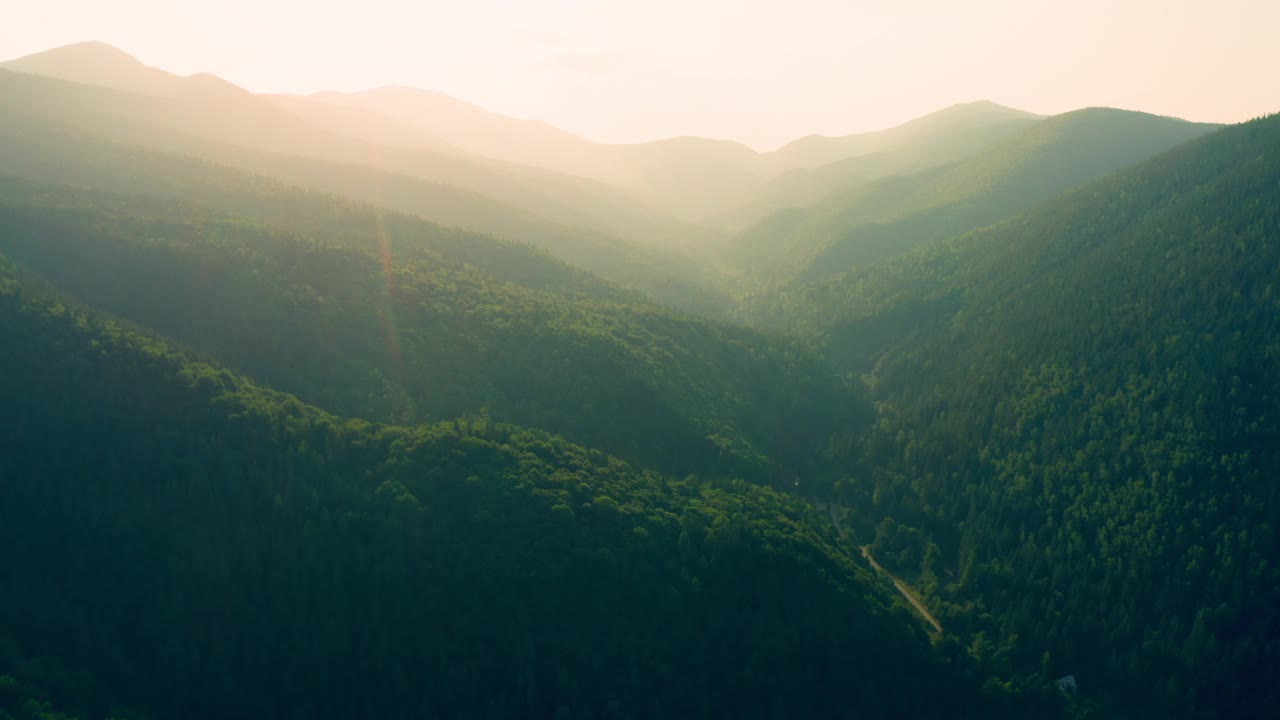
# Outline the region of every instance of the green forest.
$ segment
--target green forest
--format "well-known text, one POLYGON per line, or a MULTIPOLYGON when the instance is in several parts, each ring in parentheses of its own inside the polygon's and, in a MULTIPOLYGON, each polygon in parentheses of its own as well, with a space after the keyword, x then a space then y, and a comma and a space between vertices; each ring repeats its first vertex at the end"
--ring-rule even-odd
POLYGON ((120 717, 330 717, 511 716, 604 717, 715 715, 774 717, 821 713, 934 715, 951 706, 1001 708, 1010 714, 1036 701, 976 687, 977 668, 963 652, 932 647, 919 624, 850 553, 850 545, 798 498, 745 482, 662 476, 543 432, 479 419, 406 427, 337 418, 283 393, 263 389, 224 369, 191 359, 162 340, 40 297, 6 271, 0 305, 5 374, 0 397, 21 422, 7 431, 0 467, 4 477, 5 588, 0 649, 17 718, 31 714, 19 682, 36 683, 76 709, 120 717), (937 692, 906 699, 870 691, 905 676, 929 676, 937 692))
POLYGON ((161 718, 1181 718, 1206 720, 1280 715, 1280 114, 1226 126, 1101 107, 1044 117, 987 102, 958 105, 878 133, 802 139, 771 153, 699 138, 616 146, 404 91, 398 107, 387 92, 330 97, 257 95, 212 76, 174 76, 98 42, 0 62, 0 594, 0 720, 157 720, 161 718), (392 140, 376 146, 345 129, 376 126, 392 140), (470 135, 431 118, 463 112, 470 135))

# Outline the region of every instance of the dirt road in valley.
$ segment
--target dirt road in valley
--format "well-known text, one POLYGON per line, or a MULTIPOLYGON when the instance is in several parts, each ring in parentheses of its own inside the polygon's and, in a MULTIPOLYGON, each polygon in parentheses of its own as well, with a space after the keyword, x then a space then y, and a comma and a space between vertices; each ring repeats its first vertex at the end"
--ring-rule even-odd
POLYGON ((860 549, 863 556, 872 566, 875 570, 887 576, 893 583, 896 588, 920 614, 923 618, 931 624, 940 635, 943 631, 940 624, 929 612, 926 608, 906 587, 903 583, 876 562, 869 552, 869 546, 861 546, 860 549))

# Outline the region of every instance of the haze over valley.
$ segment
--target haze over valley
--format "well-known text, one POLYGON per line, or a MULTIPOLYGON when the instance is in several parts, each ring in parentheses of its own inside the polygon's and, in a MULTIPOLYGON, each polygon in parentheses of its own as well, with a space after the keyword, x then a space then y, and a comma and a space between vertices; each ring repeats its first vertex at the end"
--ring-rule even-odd
POLYGON ((1205 9, 1173 2, 1152 17, 1086 2, 1059 26, 1021 6, 987 7, 991 28, 927 2, 919 15, 805 0, 795 9, 552 4, 484 16, 432 7, 307 13, 288 0, 266 7, 297 24, 273 55, 262 48, 276 15, 244 27, 240 47, 216 29, 244 19, 238 4, 198 12, 137 0, 115 15, 63 0, 66 22, 29 7, 30 36, 1 33, 0 119, 0 627, 0 720, 48 718, 1053 718, 1241 718, 1280 714, 1280 363, 1280 95, 1253 79, 1271 9, 1238 7, 1234 45, 1205 9), (1051 49, 1091 42, 1073 73, 1011 34, 1016 19, 1051 49), (1178 54, 1196 31, 1214 71, 1237 68, 1213 89, 1178 54), (144 11, 191 37, 186 49, 126 22, 144 11), (137 39, 148 57, 117 41, 38 42, 91 28, 137 39), (546 108, 546 120, 497 110, 454 89, 466 83, 498 105, 546 108), (849 69, 873 52, 896 58, 877 78, 849 69), (348 56, 344 68, 310 51, 320 37, 348 56), (1127 29, 1152 65, 1112 44, 1127 29), (724 129, 720 136, 661 132, 679 124, 724 129), (1132 92, 1123 107, 1073 101, 1132 92), (926 41, 951 49, 955 69, 936 61, 926 41), (204 73, 192 58, 223 47, 204 73))

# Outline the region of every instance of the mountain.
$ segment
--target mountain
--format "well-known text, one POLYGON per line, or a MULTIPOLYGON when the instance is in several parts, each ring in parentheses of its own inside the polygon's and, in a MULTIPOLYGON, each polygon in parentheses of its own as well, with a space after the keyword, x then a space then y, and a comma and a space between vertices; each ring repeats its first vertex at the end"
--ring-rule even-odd
POLYGON ((1093 108, 1057 115, 1009 135, 969 159, 913 174, 882 179, 837 192, 815 207, 780 212, 740 235, 729 255, 738 261, 777 275, 790 271, 798 282, 813 281, 899 254, 912 248, 986 226, 1027 209, 1070 188, 1141 161, 1221 126, 1105 108, 1093 108))
POLYGON ((535 244, 570 262, 621 283, 645 290, 663 301, 712 316, 725 315, 727 303, 707 280, 702 266, 681 252, 636 246, 613 237, 552 222, 546 218, 462 189, 403 174, 391 173, 356 163, 334 163, 207 139, 184 132, 186 116, 175 117, 167 101, 0 70, 0 151, 11 172, 47 182, 83 184, 111 189, 134 187, 138 192, 196 198, 211 185, 201 175, 228 176, 229 169, 185 162, 175 154, 205 158, 299 185, 411 213, 440 222, 535 244), (169 151, 160 153, 139 151, 144 147, 169 151))
MULTIPOLYGON (((219 210, 239 218, 333 245, 380 253, 391 250, 390 237, 406 238, 394 248, 403 255, 475 270, 523 288, 594 301, 644 302, 644 296, 564 263, 532 245, 500 240, 488 235, 438 225, 416 216, 358 202, 350 196, 329 195, 284 184, 274 179, 181 155, 138 149, 48 127, 32 128, 16 122, 0 126, 0 157, 11 177, 2 179, 19 199, 37 184, 91 189, 118 194, 182 201, 171 206, 219 210)), ((69 193, 69 187, 56 192, 69 193)))
POLYGON ((0 75, 0 475, 0 720, 291 717, 829 717, 1244 718, 1280 716, 1280 484, 1280 203, 1280 114, 1225 128, 1100 107, 1043 118, 985 102, 956 106, 878 134, 804 139, 771 154, 701 137, 612 146, 415 89, 260 97, 210 75, 175 77, 97 43, 22 58, 0 75))
MULTIPOLYGON (((27 102, 49 103, 27 110, 56 109, 63 121, 75 117, 82 128, 119 140, 161 149, 178 150, 196 140, 337 163, 355 164, 432 181, 476 193, 557 222, 647 244, 680 244, 698 232, 640 205, 620 190, 581 178, 502 161, 376 144, 367 137, 337 134, 305 121, 270 99, 260 97, 210 75, 195 75, 185 78, 170 76, 166 92, 160 97, 100 93, 92 98, 83 92, 73 105, 47 96, 23 98, 27 102)), ((133 88, 152 85, 156 72, 111 47, 91 42, 57 49, 0 65, 42 75, 38 70, 47 70, 51 76, 76 82, 99 81, 100 87, 133 88)), ((53 93, 47 85, 42 92, 53 93)))
POLYGON ((839 137, 809 136, 761 157, 771 179, 716 220, 740 229, 757 222, 774 212, 817 204, 837 192, 885 177, 915 172, 980 155, 990 146, 1041 121, 1041 116, 983 101, 953 106, 886 130, 839 137))
POLYGON ((920 250, 826 287, 822 300, 829 351, 853 365, 864 361, 885 416, 861 466, 874 469, 847 487, 846 503, 868 509, 869 522, 892 518, 877 534, 903 545, 902 558, 917 565, 943 623, 983 639, 984 664, 1075 676, 1112 715, 1142 717, 1247 717, 1267 715, 1280 704, 1272 678, 1280 662, 1280 574, 1274 562, 1280 496, 1272 479, 1280 472, 1280 373, 1275 362, 1280 315, 1272 290, 1280 269, 1280 208, 1271 200, 1280 181, 1280 115, 1218 131, 1088 185, 998 225, 920 250))
POLYGON ((0 437, 0 583, 0 712, 19 718, 54 717, 48 696, 77 716, 222 718, 595 717, 686 716, 710 712, 748 718, 802 715, 834 717, 1011 717, 1054 710, 979 689, 973 665, 958 647, 932 648, 911 614, 804 502, 753 486, 670 480, 541 432, 480 421, 398 428, 336 418, 207 363, 195 361, 165 341, 51 299, 0 256, 0 404, 14 417, 0 437), (930 693, 913 691, 920 677, 930 678, 930 693))
POLYGON ((590 178, 628 189, 653 206, 685 219, 717 225, 740 224, 779 208, 816 202, 827 192, 849 183, 939 164, 964 157, 1013 130, 1034 122, 1037 116, 985 102, 955 106, 889 130, 837 138, 809 137, 770 153, 760 154, 739 143, 690 137, 632 144, 599 144, 537 121, 519 120, 492 113, 439 93, 398 87, 355 93, 321 93, 289 102, 312 101, 367 111, 370 118, 388 118, 417 128, 427 136, 477 154, 590 178), (839 163, 854 157, 862 162, 839 163))
POLYGON ((456 186, 559 222, 640 243, 699 248, 720 239, 719 227, 744 225, 780 208, 815 203, 827 193, 847 184, 932 166, 966 156, 1013 129, 1035 121, 1036 116, 985 102, 952 107, 886 131, 835 138, 809 137, 765 155, 733 142, 687 137, 635 144, 598 144, 541 122, 506 117, 436 92, 394 86, 356 93, 323 92, 308 96, 255 96, 209 75, 181 78, 146 66, 121 51, 101 43, 81 43, 0 64, 12 70, 184 101, 181 121, 171 113, 164 125, 205 139, 333 162, 360 164, 456 186))
POLYGON ((688 137, 633 144, 596 143, 538 121, 516 119, 492 113, 440 93, 409 88, 391 87, 356 93, 318 93, 303 99, 325 105, 362 110, 374 117, 387 117, 475 154, 592 179, 626 189, 655 208, 695 222, 737 202, 743 194, 761 181, 758 154, 740 143, 688 137))
POLYGON ((780 172, 817 167, 844 159, 853 158, 909 145, 926 139, 930 151, 941 149, 947 145, 952 133, 963 133, 985 126, 997 128, 1009 124, 1026 126, 1035 122, 1040 116, 987 101, 979 101, 954 105, 886 130, 835 137, 812 135, 787 144, 770 154, 770 163, 775 172, 780 172))
POLYGON ((79 83, 116 89, 138 94, 165 97, 176 95, 186 79, 160 69, 144 65, 128 53, 102 42, 89 41, 52 49, 0 63, 0 67, 16 72, 52 77, 79 83))

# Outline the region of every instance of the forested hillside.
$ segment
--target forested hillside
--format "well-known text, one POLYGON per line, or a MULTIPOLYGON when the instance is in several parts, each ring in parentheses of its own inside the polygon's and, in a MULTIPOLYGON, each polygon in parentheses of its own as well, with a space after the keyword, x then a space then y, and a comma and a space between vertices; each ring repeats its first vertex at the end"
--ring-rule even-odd
POLYGON ((712 716, 757 717, 1015 717, 1030 711, 1027 701, 977 691, 976 669, 960 654, 931 650, 916 621, 802 502, 749 484, 670 480, 540 432, 476 420, 401 429, 334 417, 180 354, 165 342, 42 298, 0 257, 0 399, 12 419, 0 439, 0 576, 0 710, 18 718, 53 716, 46 695, 83 717, 611 717, 712 716))
MULTIPOLYGON (((503 241, 492 236, 432 222, 406 212, 399 212, 358 200, 362 193, 332 194, 305 190, 269 177, 181 155, 108 142, 53 126, 14 122, 0 128, 0 149, 9 175, 33 183, 98 189, 104 192, 170 198, 227 212, 256 222, 338 244, 380 251, 381 234, 413 239, 398 243, 397 253, 436 253, 522 286, 601 299, 634 296, 594 275, 553 259, 520 233, 503 241)), ((627 258, 624 252, 612 261, 623 265, 627 258)))
MULTIPOLYGON (((847 454, 872 417, 862 390, 844 382, 797 342, 683 317, 600 284, 582 283, 578 293, 543 290, 534 263, 541 263, 547 274, 573 275, 550 259, 530 256, 526 248, 489 242, 487 266, 522 268, 534 287, 521 287, 459 261, 476 255, 475 246, 458 253, 410 218, 371 225, 377 217, 357 209, 314 214, 328 226, 322 236, 298 236, 169 201, 6 183, 0 204, 0 248, 66 293, 217 357, 236 370, 336 413, 401 423, 481 416, 539 427, 666 471, 726 474, 789 485, 803 477, 808 491, 823 492, 832 478, 827 463, 847 454)), ((232 185, 236 197, 257 207, 259 217, 288 212, 308 196, 262 188, 254 195, 232 185)))
MULTIPOLYGON (((1055 109, 1108 100, 1230 123, 1255 111, 1264 88, 1218 72, 1218 54, 1144 55, 1141 68, 1105 58, 1109 44, 1135 48, 1186 20, 1188 2, 1134 34, 1111 12, 1046 70, 1015 11, 1000 15, 1022 44, 1003 48, 990 18, 946 9, 851 8, 868 22, 823 28, 785 8, 682 9, 665 24, 645 25, 655 7, 566 8, 517 8, 470 39, 453 30, 473 8, 451 5, 448 22, 377 23, 387 48, 336 30, 322 78, 313 57, 273 71, 209 63, 245 87, 206 73, 177 75, 94 41, 0 62, 0 611, 0 720, 463 718, 1020 718, 1225 720, 1280 717, 1280 125, 1280 114, 1230 126, 1096 106, 1046 117, 986 101, 962 102, 881 131, 841 133, 978 96, 1055 109), (683 57, 567 40, 577 23, 689 44, 683 57), (744 141, 642 133, 641 120, 669 130, 717 116, 744 141), (363 73, 393 57, 398 71, 450 92, 365 84, 363 73), (922 51, 848 68, 875 36, 913 43, 922 51), (705 79, 728 68, 747 92, 789 80, 784 101, 727 93, 705 79), (771 151, 795 117, 825 106, 857 117, 806 118, 808 135, 771 151), (719 57, 720 40, 749 38, 751 58, 719 57), (999 81, 970 75, 976 41, 999 81), (1115 76, 1057 87, 1083 67, 1115 76), (618 102, 570 122, 566 108, 618 102), (834 42, 822 62, 806 45, 834 42)), ((77 21, 104 22, 116 13, 96 7, 77 21)))
POLYGON ((988 230, 906 256, 875 273, 849 279, 824 299, 830 350, 851 362, 876 361, 872 381, 885 414, 862 466, 870 470, 846 488, 848 504, 879 522, 877 544, 919 579, 950 627, 962 627, 985 664, 1015 672, 1070 673, 1124 716, 1264 717, 1280 708, 1273 679, 1280 665, 1280 573, 1275 564, 1280 436, 1280 373, 1275 362, 1280 316, 1273 285, 1280 274, 1280 155, 1280 115, 1217 132, 988 230))

